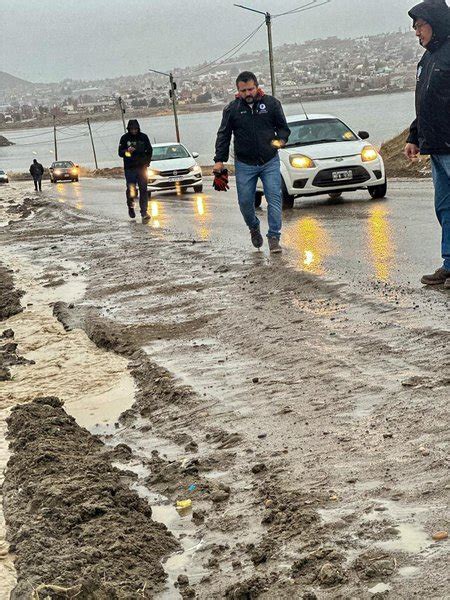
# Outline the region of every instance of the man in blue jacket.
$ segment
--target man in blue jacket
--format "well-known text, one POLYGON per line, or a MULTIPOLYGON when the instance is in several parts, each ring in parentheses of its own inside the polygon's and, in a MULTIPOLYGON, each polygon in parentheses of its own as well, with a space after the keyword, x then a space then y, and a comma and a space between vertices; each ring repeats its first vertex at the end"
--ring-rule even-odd
POLYGON ((272 253, 281 252, 280 240, 282 223, 281 177, 278 149, 284 146, 289 138, 290 132, 281 104, 275 97, 266 94, 259 88, 256 76, 250 72, 242 72, 236 80, 237 90, 236 99, 224 109, 222 122, 217 135, 214 171, 215 178, 214 187, 219 191, 226 191, 228 184, 227 172, 223 164, 228 160, 231 138, 234 133, 235 166, 237 191, 240 209, 244 219, 250 231, 253 246, 260 248, 263 244, 263 238, 260 231, 260 223, 255 212, 255 197, 258 178, 262 181, 268 206, 268 221, 269 225, 268 238, 269 248, 272 253))
POLYGON ((405 151, 406 156, 411 160, 415 159, 419 152, 423 155, 431 155, 432 171, 435 190, 435 208, 437 217, 442 228, 442 250, 443 264, 435 273, 423 276, 421 280, 424 285, 435 285, 444 284, 445 288, 450 289, 450 9, 445 0, 425 0, 409 11, 417 37, 426 51, 418 65, 416 91, 416 118, 412 123, 405 151))
POLYGON ((137 196, 137 188, 139 188, 139 202, 141 215, 143 223, 147 223, 151 220, 148 211, 148 177, 147 170, 151 160, 153 151, 151 144, 147 135, 141 132, 138 120, 129 120, 127 127, 128 132, 121 137, 119 145, 119 156, 123 158, 125 175, 127 187, 126 194, 129 215, 132 220, 136 217, 134 206, 135 200, 137 196))

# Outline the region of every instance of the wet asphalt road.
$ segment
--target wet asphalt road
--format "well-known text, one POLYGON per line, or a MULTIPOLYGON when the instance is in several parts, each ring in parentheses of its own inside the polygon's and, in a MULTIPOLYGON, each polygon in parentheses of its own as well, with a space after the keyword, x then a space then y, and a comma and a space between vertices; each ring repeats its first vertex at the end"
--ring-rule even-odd
MULTIPOLYGON (((299 269, 335 280, 356 282, 361 281, 378 281, 420 289, 420 276, 425 272, 432 271, 440 265, 440 230, 433 211, 433 188, 430 180, 391 180, 389 187, 388 197, 381 201, 373 201, 366 191, 345 194, 340 202, 331 202, 327 196, 296 200, 295 209, 284 212, 283 244, 288 250, 286 259, 299 269)), ((234 180, 228 193, 218 193, 211 189, 211 180, 206 180, 204 194, 189 193, 181 196, 170 193, 154 194, 148 207, 153 219, 148 229, 165 228, 188 237, 220 244, 230 244, 243 251, 243 257, 252 250, 247 232, 238 208, 234 180)), ((70 204, 78 209, 124 221, 128 221, 123 181, 116 179, 81 179, 79 183, 45 184, 45 190, 58 201, 70 204)), ((265 200, 258 213, 265 229, 266 225, 265 200)))

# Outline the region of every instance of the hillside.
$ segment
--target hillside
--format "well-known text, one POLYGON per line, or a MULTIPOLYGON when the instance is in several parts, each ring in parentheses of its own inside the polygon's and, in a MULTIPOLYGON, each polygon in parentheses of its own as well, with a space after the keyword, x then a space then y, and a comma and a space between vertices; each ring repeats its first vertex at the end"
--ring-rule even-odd
POLYGON ((35 84, 33 83, 19 78, 2 71, 0 71, 0 92, 10 91, 8 92, 17 91, 22 91, 35 88, 35 84))
POLYGON ((386 165, 387 175, 390 177, 429 177, 431 172, 429 157, 425 156, 414 162, 408 161, 403 153, 406 142, 408 136, 409 130, 407 129, 396 137, 382 145, 380 150, 386 165))

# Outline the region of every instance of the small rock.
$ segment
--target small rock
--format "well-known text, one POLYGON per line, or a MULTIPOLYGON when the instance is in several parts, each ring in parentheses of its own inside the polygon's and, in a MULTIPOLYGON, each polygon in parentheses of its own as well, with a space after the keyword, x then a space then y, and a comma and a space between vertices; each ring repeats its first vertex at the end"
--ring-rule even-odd
POLYGON ((252 470, 252 473, 257 474, 267 470, 267 466, 263 463, 258 463, 253 466, 251 470, 252 470))
POLYGON ((391 439, 393 438, 393 434, 391 433, 384 433, 383 436, 384 439, 391 439))
POLYGON ((216 273, 226 273, 230 271, 229 267, 225 265, 221 265, 213 272, 216 273))
POLYGON ((267 434, 265 433, 261 433, 263 434, 259 434, 258 437, 259 439, 263 439, 267 437, 267 434))
POLYGON ((305 592, 302 597, 302 600, 317 600, 317 597, 315 593, 313 592, 305 592))
POLYGON ((189 580, 188 576, 181 574, 180 574, 177 579, 177 582, 180 587, 183 586, 188 586, 189 584, 189 580))
POLYGON ((427 456, 430 455, 430 450, 428 448, 424 447, 420 447, 419 449, 421 453, 423 456, 427 456))
POLYGON ((217 490, 210 495, 210 500, 211 498, 212 502, 217 503, 225 501, 229 499, 229 493, 223 490, 217 490))
POLYGON ((254 377, 252 380, 252 383, 257 384, 255 383, 259 383, 259 379, 258 377, 254 377))
POLYGON ((9 339, 14 338, 14 332, 12 329, 8 329, 4 331, 3 330, 2 338, 9 339))
POLYGON ((439 531, 432 535, 433 540, 437 541, 441 541, 447 539, 448 539, 448 532, 446 531, 439 531))

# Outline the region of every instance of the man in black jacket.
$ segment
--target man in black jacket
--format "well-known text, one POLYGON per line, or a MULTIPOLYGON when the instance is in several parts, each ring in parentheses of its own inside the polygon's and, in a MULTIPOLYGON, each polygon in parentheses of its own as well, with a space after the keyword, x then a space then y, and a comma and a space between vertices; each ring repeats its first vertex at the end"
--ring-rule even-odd
POLYGON ((151 144, 147 135, 141 132, 138 120, 129 120, 127 127, 128 132, 121 137, 119 147, 118 155, 124 159, 124 169, 127 186, 126 195, 129 215, 131 219, 135 219, 135 214, 134 203, 137 196, 137 186, 139 189, 139 198, 140 210, 143 223, 147 223, 151 220, 148 211, 148 177, 147 170, 151 160, 153 151, 151 144))
POLYGON ((238 76, 236 83, 238 92, 235 100, 224 109, 222 122, 217 135, 214 171, 216 189, 226 191, 227 186, 223 186, 222 182, 224 175, 224 163, 228 160, 231 138, 234 133, 234 142, 236 181, 240 209, 246 223, 249 228, 253 245, 259 249, 263 244, 263 238, 260 231, 260 223, 255 211, 255 197, 258 178, 262 181, 268 206, 268 220, 269 224, 268 239, 270 252, 281 252, 280 240, 282 221, 281 176, 278 149, 284 146, 289 138, 290 132, 281 104, 277 99, 264 93, 259 87, 256 76, 250 72, 243 72, 238 76))
POLYGON ((442 229, 442 250, 443 264, 435 273, 423 276, 421 282, 426 285, 443 285, 450 290, 450 9, 445 0, 425 0, 409 11, 417 37, 426 51, 418 65, 416 91, 416 118, 412 124, 404 154, 413 161, 419 153, 431 156, 433 178, 435 189, 435 204, 436 214, 442 229))
POLYGON ((33 162, 30 167, 29 171, 34 181, 35 191, 42 191, 42 177, 44 173, 44 169, 42 164, 38 163, 37 159, 33 159, 33 162))

